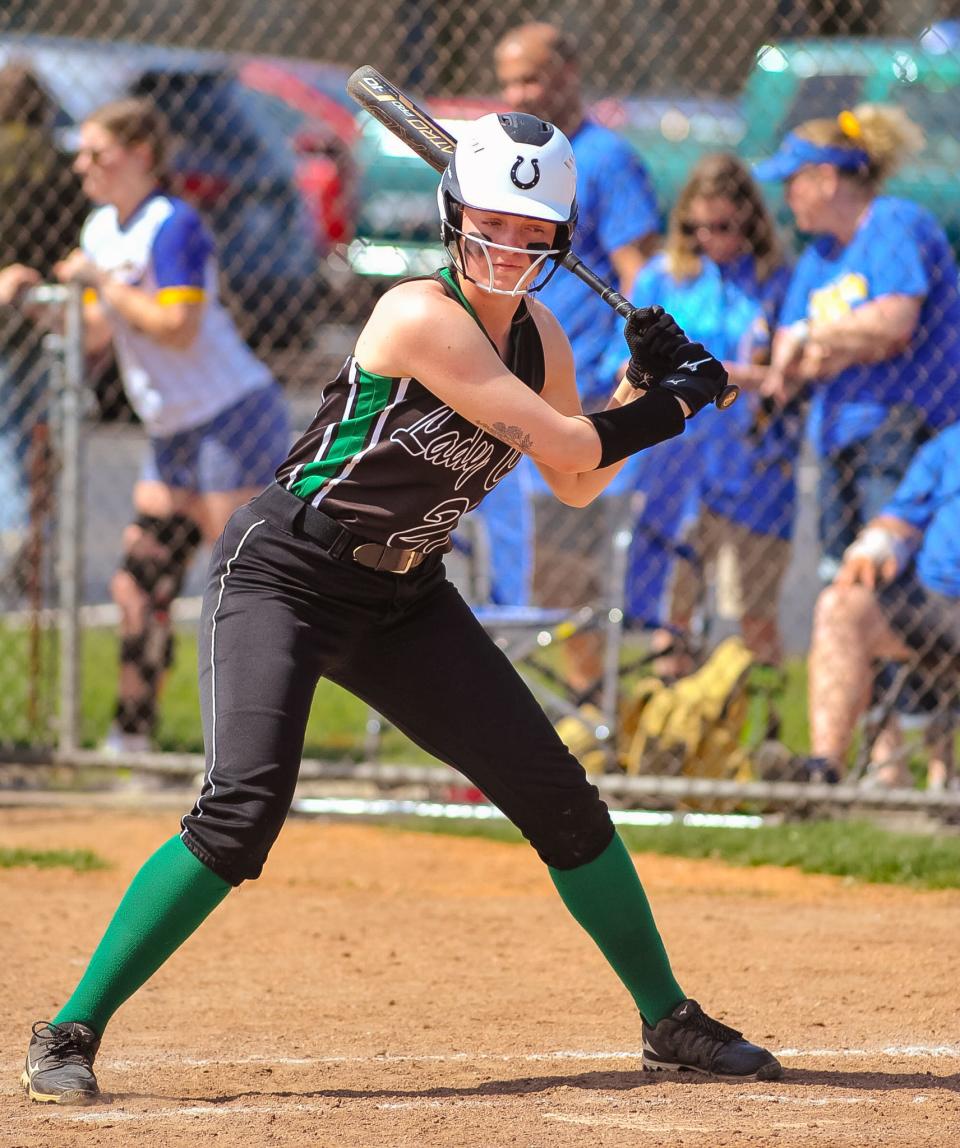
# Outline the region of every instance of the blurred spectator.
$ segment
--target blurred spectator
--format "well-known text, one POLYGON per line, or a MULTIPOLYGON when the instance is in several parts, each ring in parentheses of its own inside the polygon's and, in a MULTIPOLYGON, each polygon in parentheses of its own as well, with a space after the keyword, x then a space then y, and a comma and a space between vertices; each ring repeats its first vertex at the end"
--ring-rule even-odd
MULTIPOLYGON (((890 501, 848 548, 834 583, 822 591, 817 604, 809 662, 809 707, 813 758, 807 765, 813 776, 835 779, 843 775, 854 728, 869 706, 875 659, 911 660, 920 664, 924 681, 939 694, 938 708, 957 704, 960 675, 960 424, 947 428, 920 449, 890 501)), ((871 779, 883 784, 910 784, 906 769, 892 765, 874 769, 871 779)), ((946 783, 945 761, 933 757, 928 770, 928 785, 935 787, 946 783)))
MULTIPOLYGON (((659 216, 651 180, 637 155, 623 139, 585 116, 576 43, 570 35, 547 23, 526 23, 507 31, 495 48, 495 70, 503 98, 512 110, 533 114, 556 124, 571 141, 577 165, 578 220, 573 242, 576 252, 597 273, 626 292, 658 242, 659 216)), ((536 545, 534 550, 533 595, 538 606, 571 607, 604 598, 612 530, 622 515, 622 481, 619 476, 590 511, 570 509, 552 498, 535 468, 525 462, 512 483, 501 483, 482 508, 489 517, 510 515, 511 528, 505 531, 502 522, 495 562, 522 564, 527 547, 517 503, 523 496, 516 484, 526 481, 534 493, 536 545), (514 546, 507 548, 502 534, 513 536, 514 546)), ((604 407, 615 382, 602 368, 605 352, 617 329, 617 315, 578 279, 560 268, 539 296, 558 318, 572 345, 582 408, 590 413, 604 407)), ((585 633, 564 644, 567 678, 573 690, 586 695, 602 677, 601 640, 596 633, 585 633)))
POLYGON ((49 501, 49 468, 42 426, 46 399, 46 375, 41 344, 42 335, 19 306, 25 289, 50 276, 55 259, 62 255, 77 232, 87 207, 78 182, 57 147, 53 134, 55 107, 31 71, 21 64, 12 63, 0 68, 0 268, 0 402, 0 558, 12 559, 18 552, 30 512, 31 468, 34 482, 44 487, 34 490, 33 505, 35 512, 49 501))
MULTIPOLYGON (((897 107, 863 104, 832 119, 807 120, 786 137, 776 155, 756 168, 759 178, 786 181, 786 198, 801 231, 815 236, 800 258, 785 303, 765 391, 781 403, 806 380, 813 384, 809 434, 819 457, 820 573, 824 582, 831 581, 856 534, 887 502, 919 444, 960 415, 960 299, 957 267, 943 229, 928 211, 907 200, 879 195, 883 181, 924 144, 921 130, 897 107)), ((891 721, 883 754, 892 753, 898 739, 896 724, 891 721)), ((889 668, 877 680, 881 689, 890 684, 889 668)))
MULTIPOLYGON (((754 393, 764 377, 774 330, 790 276, 770 214, 747 168, 733 154, 717 153, 704 156, 689 174, 670 217, 664 251, 653 258, 637 277, 631 300, 640 307, 658 303, 672 313, 688 335, 723 360, 731 380, 743 388, 740 400, 729 410, 705 412, 701 424, 690 427, 684 439, 663 444, 653 465, 641 458, 634 468, 634 482, 643 506, 635 524, 628 571, 627 614, 634 621, 659 626, 667 615, 675 631, 686 632, 703 597, 705 568, 717 566, 719 612, 740 620, 745 641, 759 660, 777 665, 782 654, 776 614, 779 590, 788 562, 794 512, 794 471, 802 433, 802 418, 796 406, 775 412, 754 393)), ((691 668, 683 657, 661 661, 659 670, 671 676, 691 668)), ((671 644, 669 634, 657 634, 659 645, 671 644)), ((614 343, 613 354, 620 358, 622 349, 614 343)))
POLYGON ((118 705, 106 747, 121 753, 147 749, 154 730, 158 692, 172 653, 170 610, 197 545, 217 539, 231 513, 270 481, 288 446, 288 416, 280 388, 243 342, 217 295, 217 266, 209 233, 192 207, 162 190, 167 131, 149 101, 130 99, 102 106, 82 124, 75 167, 96 207, 83 226, 80 247, 55 267, 61 281, 78 281, 92 290, 84 311, 90 350, 113 342, 126 394, 149 435, 144 467, 132 494, 136 519, 124 532, 124 557, 111 588, 121 612, 121 657, 118 705))
POLYGON ((858 531, 887 501, 919 444, 960 415, 960 299, 957 267, 942 228, 928 211, 906 200, 878 195, 881 185, 900 163, 922 146, 922 133, 899 108, 864 104, 833 119, 808 120, 786 137, 775 157, 757 166, 758 178, 785 181, 787 201, 801 231, 816 236, 800 257, 783 309, 782 326, 774 341, 772 367, 763 390, 782 402, 806 379, 815 383, 810 435, 821 459, 820 528, 824 581, 831 579, 858 531))

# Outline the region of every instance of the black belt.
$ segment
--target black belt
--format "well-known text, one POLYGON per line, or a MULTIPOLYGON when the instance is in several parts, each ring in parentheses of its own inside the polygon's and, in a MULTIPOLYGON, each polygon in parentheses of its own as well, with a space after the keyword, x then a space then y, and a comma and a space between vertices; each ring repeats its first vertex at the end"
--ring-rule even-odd
POLYGON ((269 519, 295 533, 299 533, 319 543, 332 557, 350 560, 370 569, 398 574, 407 574, 421 564, 427 556, 422 550, 400 549, 372 542, 354 534, 332 518, 281 486, 274 483, 253 500, 252 509, 264 511, 269 519))

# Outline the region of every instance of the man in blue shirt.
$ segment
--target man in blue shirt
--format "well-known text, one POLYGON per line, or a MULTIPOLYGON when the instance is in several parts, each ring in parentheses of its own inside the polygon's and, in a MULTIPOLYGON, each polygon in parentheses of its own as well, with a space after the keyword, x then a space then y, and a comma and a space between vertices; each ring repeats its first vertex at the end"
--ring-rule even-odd
MULTIPOLYGON (((575 252, 595 271, 627 296, 637 272, 657 247, 660 222, 655 193, 646 169, 633 149, 619 136, 585 116, 575 42, 570 36, 548 23, 527 23, 507 32, 495 49, 496 76, 505 101, 512 110, 533 114, 556 124, 572 143, 577 166, 578 219, 574 241, 575 252)), ((588 412, 605 406, 612 388, 611 378, 600 366, 617 328, 617 314, 577 278, 560 269, 539 296, 555 314, 572 344, 582 404, 588 412)))
MULTIPOLYGON (((517 26, 505 34, 495 49, 496 76, 505 102, 513 110, 532 114, 556 124, 572 143, 577 166, 578 219, 573 248, 595 272, 627 294, 639 269, 657 247, 660 219, 652 183, 637 154, 623 139, 585 116, 575 40, 552 24, 535 22, 517 26)), ((512 509, 503 503, 525 483, 534 496, 536 541, 533 577, 533 599, 541 606, 570 607, 598 601, 605 596, 610 542, 625 499, 609 496, 588 512, 537 497, 547 492, 534 467, 522 467, 509 484, 503 482, 498 504, 485 505, 487 512, 504 518, 512 509)), ((581 281, 560 268, 539 295, 560 322, 572 345, 582 406, 588 413, 604 408, 616 381, 602 363, 617 329, 617 314, 581 281)), ((600 636, 589 632, 565 643, 567 680, 575 691, 586 694, 601 676, 600 636)), ((518 525, 512 532, 516 546, 505 548, 502 536, 493 562, 523 562, 525 538, 518 525)), ((621 490, 612 485, 608 494, 619 495, 621 490)), ((513 521, 520 522, 516 507, 512 508, 513 521)))
MULTIPOLYGON (((890 501, 848 548, 834 583, 822 592, 817 604, 809 661, 809 704, 812 750, 818 772, 827 777, 841 775, 855 726, 869 704, 875 659, 922 661, 925 679, 935 685, 941 708, 947 693, 955 704, 960 673, 960 423, 950 426, 920 449, 890 501)), ((928 784, 942 784, 946 778, 943 763, 932 758, 928 784)), ((892 768, 876 780, 890 784, 908 780, 892 768)))

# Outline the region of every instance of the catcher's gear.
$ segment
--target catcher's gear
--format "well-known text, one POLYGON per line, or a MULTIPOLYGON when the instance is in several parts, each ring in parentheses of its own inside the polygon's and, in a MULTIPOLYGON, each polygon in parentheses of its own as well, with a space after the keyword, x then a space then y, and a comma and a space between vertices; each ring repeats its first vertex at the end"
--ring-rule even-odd
POLYGON ((117 726, 125 733, 150 734, 155 726, 157 697, 164 674, 172 663, 174 643, 170 606, 179 593, 192 556, 203 540, 199 528, 190 518, 179 514, 161 517, 140 514, 135 521, 136 535, 129 545, 122 564, 123 571, 130 576, 143 597, 142 606, 124 622, 120 651, 121 674, 115 716, 117 726))
POLYGON ((474 121, 458 139, 453 158, 442 176, 438 192, 442 242, 458 272, 483 289, 495 294, 518 295, 542 288, 556 270, 559 260, 569 250, 577 216, 575 159, 569 142, 560 130, 537 117, 523 113, 491 114, 474 121), (494 242, 481 234, 463 232, 463 207, 536 219, 558 225, 552 247, 514 248, 494 242), (495 288, 490 249, 533 254, 530 267, 511 290, 495 288), (485 256, 488 272, 486 283, 467 274, 465 267, 468 242, 485 256), (541 281, 532 285, 550 260, 551 265, 541 281))

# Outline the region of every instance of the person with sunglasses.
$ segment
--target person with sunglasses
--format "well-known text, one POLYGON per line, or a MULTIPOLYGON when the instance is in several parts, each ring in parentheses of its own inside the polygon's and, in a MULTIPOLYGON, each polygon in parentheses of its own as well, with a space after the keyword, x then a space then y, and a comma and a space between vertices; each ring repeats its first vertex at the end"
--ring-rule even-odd
MULTIPOLYGON (((718 608, 740 622, 745 641, 760 661, 777 664, 782 656, 776 609, 780 584, 788 563, 794 513, 794 469, 802 430, 798 411, 771 420, 755 393, 764 375, 769 345, 789 279, 789 271, 768 210, 746 166, 731 153, 706 154, 690 172, 670 215, 664 249, 638 274, 630 300, 638 306, 662 303, 690 337, 709 346, 723 359, 730 378, 743 388, 743 399, 721 417, 711 411, 689 435, 660 449, 653 465, 641 456, 635 460, 632 484, 642 508, 635 520, 628 567, 627 613, 633 623, 668 627, 654 634, 654 647, 682 646, 702 594, 704 568, 716 564, 723 574, 718 589, 718 608)), ((658 661, 658 670, 670 677, 690 669, 690 659, 681 651, 658 661)), ((611 370, 620 353, 615 347, 611 370)))
POLYGON ((118 703, 105 747, 119 755, 149 749, 156 724, 159 689, 172 657, 171 607, 198 545, 217 540, 231 514, 269 480, 290 444, 286 402, 269 369, 252 355, 218 296, 218 268, 209 231, 192 205, 164 190, 167 132, 158 112, 147 99, 126 99, 99 107, 83 122, 74 166, 90 199, 98 205, 84 224, 79 246, 54 268, 61 282, 80 282, 88 289, 84 319, 89 351, 103 350, 112 343, 127 398, 149 435, 143 467, 133 492, 134 520, 123 533, 123 560, 110 586, 122 617, 118 703))
MULTIPOLYGON (((811 389, 810 436, 819 460, 820 576, 825 585, 833 581, 860 532, 887 504, 918 448, 934 433, 960 417, 960 297, 957 265, 942 227, 929 211, 904 198, 882 194, 883 183, 924 144, 922 132, 899 107, 866 103, 833 117, 805 121, 784 138, 776 155, 756 167, 758 179, 781 182, 799 231, 814 237, 802 252, 784 305, 783 324, 774 341, 772 368, 763 389, 782 404, 803 385, 811 389)), ((875 750, 871 778, 887 776, 886 762, 899 752, 901 736, 894 721, 875 750)), ((893 671, 885 668, 877 682, 880 690, 890 684, 893 671)), ((907 692, 919 699, 925 691, 918 680, 907 692)))

